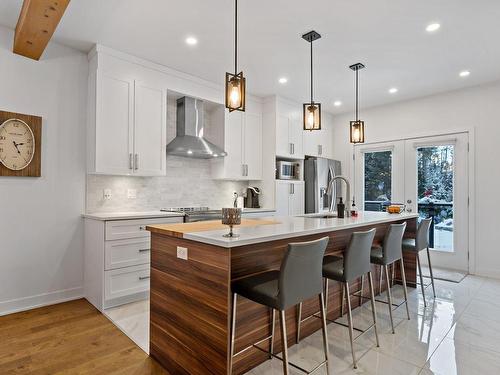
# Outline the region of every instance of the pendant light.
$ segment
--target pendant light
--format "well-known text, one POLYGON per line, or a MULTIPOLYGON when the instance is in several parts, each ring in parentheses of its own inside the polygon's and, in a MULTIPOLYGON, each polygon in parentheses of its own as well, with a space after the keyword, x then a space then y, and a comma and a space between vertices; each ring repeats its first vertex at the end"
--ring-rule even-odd
POLYGON ((301 36, 304 39, 310 43, 310 71, 311 99, 309 103, 303 103, 303 129, 311 131, 321 129, 321 103, 315 103, 313 99, 313 42, 321 37, 321 35, 315 31, 311 31, 301 36))
POLYGON ((231 112, 235 110, 241 111, 245 111, 245 77, 243 76, 243 72, 237 73, 238 40, 237 27, 238 4, 238 0, 235 0, 235 40, 234 38, 235 45, 234 74, 226 73, 225 82, 225 105, 229 110, 231 112))
POLYGON ((358 113, 358 91, 359 87, 358 80, 358 74, 359 70, 365 68, 365 65, 361 63, 357 63, 348 67, 355 72, 355 121, 350 121, 350 143, 356 144, 359 143, 364 143, 365 141, 364 121, 359 120, 358 113))

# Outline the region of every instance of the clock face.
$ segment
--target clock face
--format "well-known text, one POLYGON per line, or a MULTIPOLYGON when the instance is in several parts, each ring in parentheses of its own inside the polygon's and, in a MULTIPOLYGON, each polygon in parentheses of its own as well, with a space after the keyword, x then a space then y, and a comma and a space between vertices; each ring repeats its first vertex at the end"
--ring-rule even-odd
POLYGON ((26 168, 32 161, 35 150, 35 140, 34 135, 31 129, 24 121, 17 119, 9 119, 0 125, 0 162, 7 168, 16 171, 26 168))

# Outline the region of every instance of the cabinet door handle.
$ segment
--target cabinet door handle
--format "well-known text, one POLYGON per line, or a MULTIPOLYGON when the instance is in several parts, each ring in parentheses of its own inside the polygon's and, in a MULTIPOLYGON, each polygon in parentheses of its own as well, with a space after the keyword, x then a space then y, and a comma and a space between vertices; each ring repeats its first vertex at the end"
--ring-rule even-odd
POLYGON ((129 155, 129 169, 133 170, 134 168, 134 162, 133 155, 131 152, 129 155))
POLYGON ((146 226, 141 226, 140 225, 139 230, 143 231, 146 230, 146 226))
POLYGON ((145 280, 150 279, 150 276, 139 276, 139 281, 141 281, 145 280))
POLYGON ((245 176, 248 176, 248 166, 249 165, 245 164, 245 176))
POLYGON ((296 144, 292 143, 292 154, 295 154, 295 145, 296 144))
POLYGON ((138 170, 139 168, 139 155, 137 154, 135 154, 135 158, 134 163, 135 170, 138 170))
POLYGON ((292 154, 293 154, 293 144, 291 143, 289 143, 289 153, 292 154))
POLYGON ((322 145, 318 145, 318 155, 322 155, 322 145))
POLYGON ((139 253, 149 252, 150 251, 149 247, 148 249, 139 249, 139 253))
POLYGON ((245 164, 242 164, 242 176, 245 176, 245 164))

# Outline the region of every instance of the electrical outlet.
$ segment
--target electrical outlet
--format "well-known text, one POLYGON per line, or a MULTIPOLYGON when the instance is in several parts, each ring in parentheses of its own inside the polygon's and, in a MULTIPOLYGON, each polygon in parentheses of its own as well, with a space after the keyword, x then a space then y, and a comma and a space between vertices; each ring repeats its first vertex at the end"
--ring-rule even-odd
POLYGON ((177 258, 185 260, 188 260, 188 248, 177 246, 177 258))
POLYGON ((112 197, 112 193, 111 189, 104 189, 103 192, 103 199, 106 200, 110 200, 112 197))
POLYGON ((137 190, 135 189, 128 189, 127 192, 127 198, 130 199, 136 199, 137 197, 137 190))

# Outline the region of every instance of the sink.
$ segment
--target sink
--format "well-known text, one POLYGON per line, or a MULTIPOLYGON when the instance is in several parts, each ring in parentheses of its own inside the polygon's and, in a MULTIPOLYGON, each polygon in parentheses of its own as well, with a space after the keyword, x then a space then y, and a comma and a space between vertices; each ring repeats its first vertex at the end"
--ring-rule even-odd
POLYGON ((302 217, 310 218, 325 219, 337 218, 337 214, 335 213, 319 213, 317 214, 311 214, 303 215, 302 217))

